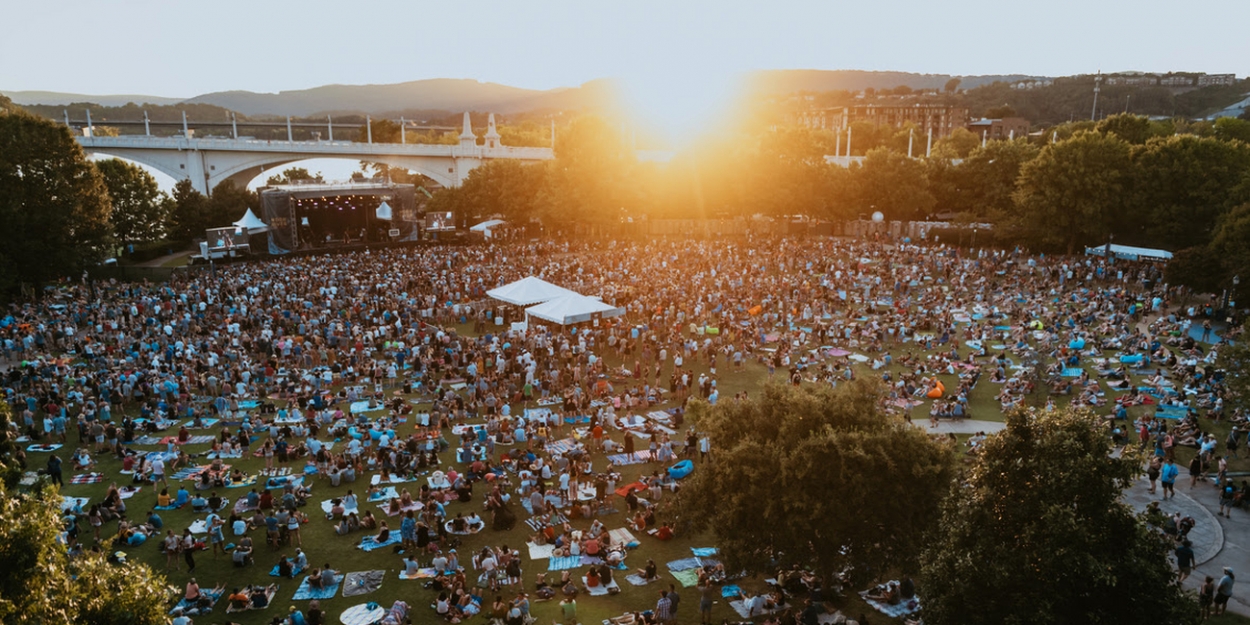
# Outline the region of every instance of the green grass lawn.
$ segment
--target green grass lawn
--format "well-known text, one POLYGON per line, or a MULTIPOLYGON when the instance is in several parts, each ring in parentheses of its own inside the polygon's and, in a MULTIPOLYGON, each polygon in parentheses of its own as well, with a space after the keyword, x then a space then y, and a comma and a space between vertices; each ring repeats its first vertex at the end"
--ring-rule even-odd
MULTIPOLYGON (((346 492, 350 487, 360 494, 367 486, 368 475, 363 480, 336 488, 315 480, 313 499, 305 510, 312 519, 302 530, 303 547, 314 567, 327 562, 340 573, 378 569, 388 571, 380 590, 364 596, 321 601, 331 623, 337 623, 340 611, 368 601, 388 606, 396 599, 403 599, 413 607, 413 622, 431 622, 435 617, 429 606, 435 594, 422 588, 419 581, 400 581, 401 558, 388 549, 367 553, 354 548, 364 534, 338 537, 320 510, 318 502, 346 492)), ((579 621, 594 624, 625 612, 653 608, 660 588, 674 581, 663 564, 690 556, 689 548, 716 546, 710 536, 682 536, 665 543, 640 535, 641 547, 631 552, 626 562, 632 568, 641 568, 649 558, 656 561, 665 583, 635 588, 619 576, 622 593, 614 596, 578 598, 579 621)), ((299 581, 269 577, 268 572, 281 555, 292 555, 293 546, 274 551, 265 546, 263 529, 251 534, 257 546, 255 566, 236 570, 229 557, 198 553, 195 577, 205 589, 221 583, 228 587, 277 582, 282 586, 269 610, 230 615, 229 619, 248 625, 264 623, 295 605, 305 610, 309 602, 290 600, 299 581)), ((467 564, 473 551, 487 545, 506 545, 525 554, 529 528, 524 524, 525 510, 513 505, 520 519, 512 532, 487 531, 465 538, 459 552, 462 564, 467 564)), ((718 382, 722 401, 729 401, 738 392, 756 393, 769 377, 765 366, 751 361, 739 372, 722 363, 718 382)), ((97 469, 107 476, 105 483, 94 485, 66 485, 64 495, 87 497, 100 502, 109 482, 126 483, 118 473, 121 464, 113 458, 102 458, 97 469)), ((989 382, 987 374, 971 396, 972 419, 1002 420, 995 398, 999 386, 989 382)), ((139 547, 126 549, 132 559, 146 562, 159 571, 165 569, 165 557, 158 551, 158 539, 139 547)), ((142 520, 155 502, 155 490, 149 487, 127 501, 129 516, 142 520)), ((866 612, 874 623, 887 620, 856 597, 832 602, 853 618, 866 612)), ((160 513, 167 526, 178 531, 205 515, 181 510, 160 513)), ((681 622, 693 622, 697 615, 696 588, 682 589, 681 622)), ((534 604, 532 610, 541 624, 560 618, 558 601, 534 604)), ((532 561, 524 557, 524 590, 532 591, 537 574, 546 570, 546 561, 532 561)), ((448 513, 481 511, 484 490, 479 486, 471 503, 450 503, 448 513)), ((650 464, 622 467, 622 485, 662 467, 650 464)), ((213 614, 195 618, 197 624, 226 622, 224 600, 215 607, 213 614)), ((713 609, 715 621, 739 619, 723 599, 713 609)), ((263 466, 263 459, 250 457, 228 462, 252 473, 263 466)), ((602 518, 609 529, 626 526, 626 514, 619 512, 602 518)), ((169 583, 181 588, 190 577, 184 570, 168 573, 169 583)), ((764 588, 763 579, 746 579, 737 583, 751 593, 764 588)), ((227 489, 221 494, 237 501, 248 489, 227 489)), ((913 411, 915 420, 927 420, 928 402, 913 411)), ((89 526, 83 522, 82 540, 89 546, 93 542, 89 526)), ((859 375, 880 376, 882 372, 857 365, 859 375)), ((41 454, 32 454, 30 464, 41 467, 46 458, 41 454)), ((1233 616, 1211 621, 1215 623, 1250 622, 1233 616)), ((688 363, 696 374, 708 370, 703 363, 688 363)), ((942 376, 949 389, 958 386, 954 376, 942 376)), ((1177 455, 1186 464, 1192 450, 1182 449, 1177 455)), ((104 537, 117 528, 114 521, 103 526, 104 537)), ((1222 442, 1227 425, 1213 427, 1222 442)), ((189 447, 192 454, 208 450, 206 445, 189 447)), ((60 452, 64 459, 74 448, 73 442, 60 452)), ((450 451, 441 457, 450 466, 454 459, 450 451)), ((602 457, 594 463, 598 471, 606 467, 602 457)), ((621 364, 612 356, 607 356, 610 366, 621 364)), ((559 573, 550 573, 549 581, 559 580, 559 573)), ((415 493, 420 487, 414 483, 407 485, 415 493)), ((398 532, 398 516, 390 524, 398 532)), ((1243 459, 1234 466, 1245 467, 1249 463, 1243 459)), ((495 597, 487 595, 485 601, 488 607, 495 597)), ((590 522, 581 521, 574 524, 584 528, 590 522)), ((1134 408, 1133 416, 1148 408, 1134 408)), ((237 542, 228 531, 227 542, 237 542)), ((459 329, 463 334, 470 328, 461 325, 459 329)), ((297 472, 303 466, 291 465, 297 472)))

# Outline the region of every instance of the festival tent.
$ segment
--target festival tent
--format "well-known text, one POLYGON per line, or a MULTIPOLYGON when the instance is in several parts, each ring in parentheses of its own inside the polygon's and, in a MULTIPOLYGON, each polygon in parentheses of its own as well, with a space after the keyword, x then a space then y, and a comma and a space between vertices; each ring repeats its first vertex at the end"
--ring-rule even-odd
POLYGON ((494 299, 518 306, 528 306, 548 301, 568 295, 578 295, 574 292, 550 283, 536 277, 531 276, 486 292, 487 295, 494 299))
POLYGON ((1173 257, 1173 253, 1163 250, 1114 244, 1091 247, 1087 247, 1085 251, 1087 255, 1106 256, 1109 248, 1112 257, 1128 260, 1169 260, 1173 257))
POLYGON ((594 298, 576 294, 570 294, 526 309, 527 316, 534 317, 562 325, 566 325, 598 319, 619 316, 625 314, 625 309, 612 306, 594 298))
POLYGON ((393 210, 384 200, 377 208, 375 212, 377 219, 389 221, 393 218, 393 210))
POLYGON ((504 224, 505 220, 491 219, 475 225, 469 228, 470 231, 479 232, 486 232, 495 227, 504 224))
POLYGON ((252 210, 248 208, 244 216, 239 220, 232 224, 234 227, 246 229, 250 234, 254 234, 264 232, 268 230, 269 226, 254 214, 252 210))

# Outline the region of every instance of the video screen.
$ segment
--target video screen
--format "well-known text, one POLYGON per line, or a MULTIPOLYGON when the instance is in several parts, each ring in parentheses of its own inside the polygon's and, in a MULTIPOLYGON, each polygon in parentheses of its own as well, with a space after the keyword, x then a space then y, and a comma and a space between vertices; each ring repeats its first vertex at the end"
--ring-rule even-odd
POLYGON ((431 230, 438 231, 455 229, 455 224, 452 212, 429 212, 425 214, 425 230, 431 230))
POLYGON ((210 249, 228 249, 247 244, 247 238, 243 233, 242 228, 230 227, 223 228, 214 228, 206 230, 206 241, 210 249))

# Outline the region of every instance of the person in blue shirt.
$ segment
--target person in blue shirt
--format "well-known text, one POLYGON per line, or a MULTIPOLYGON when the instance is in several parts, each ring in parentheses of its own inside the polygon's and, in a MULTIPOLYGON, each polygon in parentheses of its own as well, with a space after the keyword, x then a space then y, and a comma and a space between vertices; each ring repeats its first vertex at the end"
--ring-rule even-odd
POLYGON ((1179 469, 1172 458, 1168 458, 1161 470, 1161 482, 1163 489, 1163 500, 1169 499, 1169 492, 1173 498, 1175 494, 1174 488, 1175 481, 1179 474, 1179 469))
POLYGON ((149 514, 146 522, 154 527, 157 530, 163 529, 163 519, 159 516, 155 510, 151 510, 149 514))

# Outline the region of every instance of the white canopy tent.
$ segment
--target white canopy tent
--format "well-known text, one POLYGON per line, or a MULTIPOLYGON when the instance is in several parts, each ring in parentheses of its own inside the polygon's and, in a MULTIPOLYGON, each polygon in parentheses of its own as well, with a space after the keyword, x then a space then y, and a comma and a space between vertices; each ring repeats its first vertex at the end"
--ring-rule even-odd
POLYGON ((576 294, 570 294, 526 309, 527 316, 541 319, 562 325, 566 325, 599 319, 620 316, 625 313, 625 309, 612 306, 594 298, 576 294))
POLYGON ((393 217, 393 211, 387 202, 383 201, 377 208, 375 212, 377 219, 391 221, 393 217))
POLYGON ((1092 247, 1087 247, 1085 251, 1087 255, 1108 256, 1108 249, 1112 257, 1129 260, 1169 260, 1173 257, 1173 253, 1163 250, 1114 244, 1092 247))
POLYGON ((254 214, 252 210, 248 208, 244 216, 239 220, 232 224, 234 227, 246 229, 247 232, 252 234, 264 232, 268 230, 269 226, 254 214))
POLYGON ((482 232, 488 231, 491 229, 502 224, 507 223, 503 220, 497 219, 492 219, 477 224, 471 227, 469 231, 482 232))
POLYGON ((487 295, 494 299, 518 306, 527 306, 548 301, 568 295, 578 295, 577 293, 550 283, 536 277, 531 276, 486 292, 487 295))

